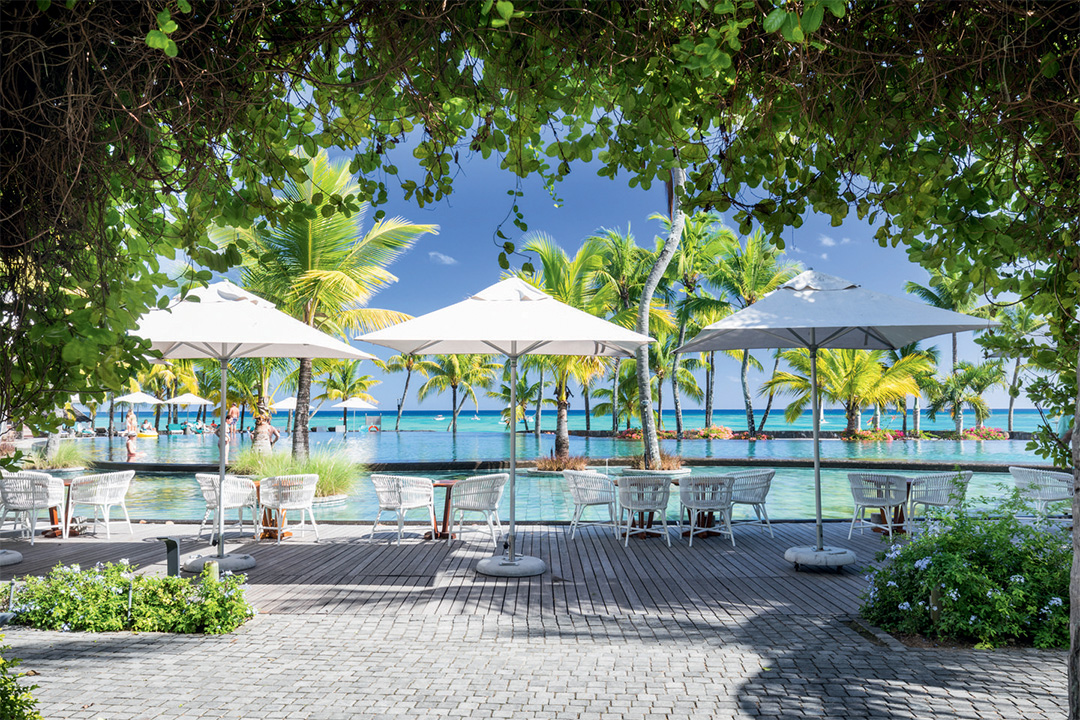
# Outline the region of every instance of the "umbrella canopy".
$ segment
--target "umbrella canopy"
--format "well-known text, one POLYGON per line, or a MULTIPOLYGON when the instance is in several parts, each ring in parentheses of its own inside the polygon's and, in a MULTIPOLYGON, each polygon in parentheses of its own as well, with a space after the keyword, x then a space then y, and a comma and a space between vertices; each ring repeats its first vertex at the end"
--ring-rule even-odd
MULTIPOLYGON (((218 360, 221 365, 221 418, 226 416, 227 365, 230 359, 244 357, 281 357, 369 359, 374 357, 307 325, 276 309, 273 304, 225 280, 192 291, 185 300, 175 300, 167 308, 150 310, 141 318, 133 335, 150 340, 150 349, 158 351, 166 358, 181 359, 197 358, 218 360)), ((222 489, 225 475, 226 423, 219 424, 219 477, 218 538, 222 537, 224 514, 221 507, 222 489)), ((254 559, 241 555, 232 570, 254 566, 254 559)), ((219 540, 218 562, 224 558, 224 542, 219 540)))
POLYGON ((212 401, 200 397, 191 393, 185 393, 165 401, 166 404, 181 405, 213 405, 212 401))
POLYGON ((335 404, 331 406, 332 408, 349 409, 377 409, 377 406, 363 400, 357 397, 353 397, 341 402, 335 404))
MULTIPOLYGON (((271 408, 276 411, 280 410, 289 411, 294 411, 296 408, 296 397, 290 397, 278 402, 271 402, 271 408)), ((309 409, 314 406, 309 405, 309 409)))
POLYGON ((140 391, 113 398, 113 402, 124 402, 132 404, 149 404, 154 405, 163 404, 163 401, 149 394, 140 391))
POLYGON ((765 348, 805 348, 810 351, 817 539, 817 548, 791 548, 786 555, 790 559, 798 557, 797 563, 814 564, 815 556, 822 564, 839 565, 854 561, 854 552, 837 548, 826 548, 823 543, 820 477, 820 420, 816 371, 817 351, 822 348, 840 349, 893 350, 922 339, 944 334, 987 329, 999 323, 868 290, 841 278, 813 271, 806 271, 752 305, 705 328, 694 338, 679 348, 677 352, 703 352, 717 350, 765 348))
MULTIPOLYGON (((516 407, 516 381, 517 359, 524 355, 571 355, 631 357, 639 346, 652 342, 649 338, 562 303, 518 278, 509 278, 493 285, 457 303, 390 327, 362 335, 359 339, 409 354, 500 354, 508 356, 511 372, 511 407, 516 407)), ((545 564, 534 558, 519 558, 515 554, 516 433, 511 425, 510 442, 510 500, 508 550, 505 560, 496 563, 494 557, 481 562, 477 569, 484 574, 505 575, 531 575, 543 572, 545 564)))

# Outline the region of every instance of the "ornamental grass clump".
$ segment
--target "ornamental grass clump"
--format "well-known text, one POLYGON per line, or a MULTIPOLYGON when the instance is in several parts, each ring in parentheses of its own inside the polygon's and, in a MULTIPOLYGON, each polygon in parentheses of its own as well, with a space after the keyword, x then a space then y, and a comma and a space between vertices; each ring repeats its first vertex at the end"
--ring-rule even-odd
POLYGON ((198 581, 173 576, 155 577, 135 574, 135 567, 122 560, 118 563, 98 564, 86 570, 77 565, 57 566, 45 577, 28 577, 5 596, 12 601, 9 610, 15 615, 13 623, 46 630, 98 632, 131 631, 218 634, 231 632, 256 613, 244 598, 245 576, 224 572, 218 580, 205 568, 198 581))
POLYGON ((643 470, 649 469, 656 470, 676 470, 681 469, 683 465, 681 456, 669 454, 660 449, 658 459, 659 463, 659 467, 646 468, 644 455, 637 455, 632 458, 629 466, 634 469, 643 470))
POLYGON ((866 619, 888 631, 945 640, 976 642, 976 647, 993 648, 1012 642, 1029 643, 1039 648, 1064 648, 1069 646, 1069 577, 1072 558, 1071 539, 1068 529, 1044 519, 1025 524, 1015 518, 1016 511, 1030 512, 1015 494, 1010 500, 991 511, 976 512, 966 508, 930 517, 928 529, 905 543, 897 542, 878 558, 884 564, 869 572, 869 585, 861 611, 866 619))
POLYGON ((60 441, 54 456, 46 459, 44 449, 32 449, 23 460, 23 468, 29 470, 52 470, 81 467, 86 467, 89 463, 89 450, 87 446, 77 441, 60 441))
POLYGON ((239 452, 229 467, 231 472, 262 477, 303 474, 317 474, 319 478, 316 493, 317 498, 349 493, 364 470, 362 466, 352 460, 344 453, 312 452, 306 460, 296 460, 288 453, 259 454, 249 449, 239 452))
POLYGON ((588 458, 583 456, 573 456, 563 457, 551 456, 551 457, 539 457, 536 462, 536 470, 549 472, 567 470, 572 470, 583 471, 588 469, 588 458))

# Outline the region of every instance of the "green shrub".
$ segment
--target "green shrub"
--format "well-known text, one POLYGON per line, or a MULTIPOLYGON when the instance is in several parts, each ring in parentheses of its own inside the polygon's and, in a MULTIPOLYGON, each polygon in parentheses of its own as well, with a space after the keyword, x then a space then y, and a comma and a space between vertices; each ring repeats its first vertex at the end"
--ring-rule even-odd
POLYGON ((1015 512, 1025 508, 1014 493, 1013 498, 991 511, 977 512, 966 509, 930 517, 928 530, 906 542, 899 541, 877 558, 885 563, 869 573, 870 586, 863 597, 862 616, 888 631, 921 635, 933 638, 976 642, 978 647, 997 647, 1011 641, 1028 642, 1039 648, 1063 648, 1069 645, 1069 578, 1072 556, 1070 532, 1045 520, 1026 525, 1015 518, 1015 512), (931 616, 940 613, 936 623, 931 616))
POLYGON ((61 440, 58 446, 56 455, 52 458, 45 458, 43 448, 35 448, 26 455, 23 461, 23 469, 34 470, 51 470, 80 467, 86 467, 89 463, 89 450, 86 445, 75 440, 61 440))
POLYGON ((317 474, 319 478, 316 496, 321 497, 350 493, 360 475, 365 472, 362 466, 348 458, 345 453, 317 452, 311 453, 306 461, 297 461, 288 453, 257 454, 249 448, 239 452, 229 467, 233 473, 265 477, 281 475, 310 474, 317 474))
POLYGON ((539 457, 536 462, 536 469, 542 471, 551 471, 574 470, 583 471, 588 469, 588 458, 584 456, 570 456, 563 458, 552 456, 550 457, 539 457))
POLYGON ((123 560, 119 563, 98 564, 84 571, 78 565, 56 566, 45 578, 30 577, 16 590, 11 610, 15 615, 14 623, 47 630, 102 632, 129 630, 149 632, 199 633, 217 634, 230 632, 254 615, 254 610, 244 599, 243 584, 245 576, 225 573, 216 581, 206 569, 197 582, 181 577, 153 577, 135 574, 135 567, 123 560))
POLYGON ((10 650, 10 646, 2 645, 0 649, 0 720, 41 720, 42 717, 36 708, 37 701, 31 693, 38 685, 22 685, 17 680, 23 675, 13 671, 21 662, 18 658, 5 658, 4 653, 10 650))
POLYGON ((678 455, 671 455, 660 449, 659 454, 659 468, 645 468, 645 455, 637 455, 632 457, 630 463, 631 468, 642 470, 648 469, 675 470, 682 468, 682 458, 678 455))

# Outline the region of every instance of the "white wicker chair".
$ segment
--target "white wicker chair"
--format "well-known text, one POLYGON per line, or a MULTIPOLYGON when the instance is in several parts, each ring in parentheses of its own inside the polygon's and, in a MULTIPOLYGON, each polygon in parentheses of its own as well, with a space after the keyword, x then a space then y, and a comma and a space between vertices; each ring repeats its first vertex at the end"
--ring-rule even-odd
POLYGON ((1056 502, 1071 501, 1073 493, 1073 479, 1072 474, 1031 468, 1010 467, 1009 472, 1013 477, 1015 485, 1024 500, 1033 505, 1035 511, 1038 516, 1046 516, 1048 505, 1056 502))
POLYGON ((498 473, 471 477, 455 482, 451 489, 449 533, 447 539, 448 544, 453 538, 455 522, 463 525, 464 512, 481 513, 487 522, 496 550, 501 536, 501 525, 498 513, 498 509, 509 475, 505 473, 498 473))
POLYGON ((318 528, 313 515, 313 505, 318 479, 318 474, 304 474, 267 477, 260 482, 260 503, 263 508, 278 512, 277 543, 279 545, 287 527, 286 511, 299 510, 301 514, 299 528, 304 529, 304 513, 306 512, 314 529, 317 542, 319 538, 318 528))
POLYGON ((734 479, 731 475, 690 475, 679 478, 680 514, 678 527, 682 528, 683 517, 689 515, 689 547, 692 547, 694 535, 710 532, 717 532, 729 535, 733 548, 735 544, 731 521, 732 498, 734 479), (720 529, 714 527, 696 527, 698 516, 703 513, 713 513, 721 524, 720 529))
POLYGON ((943 508, 956 508, 963 502, 972 475, 971 471, 937 473, 919 476, 911 480, 908 495, 908 507, 905 528, 908 533, 913 533, 915 529, 916 506, 943 508))
POLYGON ((610 518, 610 522, 596 521, 589 524, 600 526, 612 526, 615 537, 619 538, 619 528, 617 510, 617 494, 614 482, 606 475, 597 472, 585 471, 564 470, 563 474, 575 507, 570 527, 572 540, 575 536, 576 530, 580 524, 580 519, 584 511, 591 506, 607 506, 610 518))
MULTIPOLYGON (((255 538, 260 535, 258 494, 253 480, 226 474, 224 481, 224 487, 222 507, 224 513, 232 509, 238 510, 239 530, 243 532, 243 517, 244 509, 250 509, 252 513, 255 538)), ((208 521, 210 525, 210 543, 214 544, 216 528, 216 513, 218 505, 218 490, 219 474, 197 473, 196 478, 202 492, 206 507, 198 533, 200 537, 208 521)))
POLYGON ((725 474, 733 480, 731 499, 733 504, 751 505, 757 518, 756 522, 751 520, 739 521, 735 524, 757 524, 764 530, 768 530, 770 537, 774 536, 765 506, 766 500, 775 472, 774 470, 750 470, 725 474))
POLYGON ((410 510, 427 508, 433 531, 437 532, 437 526, 434 507, 434 490, 432 480, 426 478, 377 474, 373 474, 371 478, 377 494, 379 509, 368 539, 372 541, 383 512, 394 512, 397 519, 397 544, 400 545, 403 534, 405 515, 410 510))
POLYGON ((886 530, 892 538, 893 532, 892 515, 895 510, 904 506, 907 500, 907 479, 903 476, 867 473, 848 473, 849 481, 855 508, 849 532, 849 540, 852 535, 856 521, 860 521, 860 532, 864 531, 866 525, 886 530), (866 511, 880 509, 884 515, 885 524, 872 523, 865 518, 866 511))
POLYGON ((110 507, 119 506, 124 513, 130 534, 134 535, 125 501, 125 497, 134 475, 134 471, 115 472, 82 476, 73 478, 70 485, 64 533, 66 537, 72 522, 76 505, 91 505, 94 509, 94 525, 98 525, 98 510, 102 511, 107 537, 111 537, 109 522, 110 507))
MULTIPOLYGON (((36 471, 21 471, 14 473, 0 470, 0 478, 18 476, 36 478, 46 482, 48 486, 48 503, 46 507, 50 509, 55 508, 59 524, 49 526, 59 532, 63 533, 66 498, 66 488, 62 479, 53 476, 47 473, 36 471)), ((0 517, 4 512, 4 504, 0 495, 0 517)), ((18 518, 16 514, 13 521, 16 525, 18 518)), ((5 522, 0 520, 0 530, 5 522)))
POLYGON ((624 512, 626 515, 624 547, 628 545, 630 535, 656 532, 645 526, 644 513, 658 513, 663 527, 663 535, 670 548, 670 538, 667 528, 666 515, 670 495, 671 479, 666 476, 625 476, 619 479, 618 491, 620 522, 624 512), (640 527, 636 528, 632 527, 634 513, 641 513, 643 519, 640 527))
MULTIPOLYGON (((56 506, 50 493, 50 486, 55 479, 45 473, 25 472, 6 474, 0 480, 0 500, 4 506, 0 517, 0 528, 2 528, 8 514, 13 514, 17 528, 21 519, 21 534, 30 536, 30 545, 34 544, 38 518, 40 511, 56 506)), ((62 494, 64 484, 59 480, 62 494)), ((60 506, 64 502, 61 495, 60 506)), ((62 524, 56 527, 62 530, 62 524)))

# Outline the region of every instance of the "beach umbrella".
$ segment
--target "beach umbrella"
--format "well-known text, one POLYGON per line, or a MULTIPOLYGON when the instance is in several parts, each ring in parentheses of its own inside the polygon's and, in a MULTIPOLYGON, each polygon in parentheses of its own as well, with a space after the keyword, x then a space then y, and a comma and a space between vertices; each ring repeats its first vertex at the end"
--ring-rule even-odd
MULTIPOLYGON (((371 355, 313 328, 278 310, 273 304, 226 281, 191 291, 184 300, 174 300, 167 308, 150 310, 141 318, 133 335, 150 341, 150 348, 171 359, 214 359, 221 363, 221 417, 225 418, 228 363, 230 359, 248 357, 278 357, 372 359, 371 355)), ((224 514, 221 507, 221 487, 224 481, 226 456, 226 423, 219 424, 219 462, 218 553, 216 558, 202 558, 185 564, 187 569, 197 572, 205 560, 216 559, 223 569, 239 570, 254 567, 255 561, 250 555, 225 555, 222 537, 224 514)))
POLYGON ((144 392, 140 391, 116 397, 113 400, 114 403, 119 402, 125 402, 131 404, 148 404, 155 405, 164 403, 157 398, 144 392))
POLYGON ((811 270, 801 274, 755 303, 705 328, 677 352, 696 352, 764 348, 806 348, 810 354, 810 378, 813 426, 816 529, 816 547, 790 547, 784 557, 797 565, 837 567, 856 561, 852 550, 824 546, 821 504, 819 395, 816 375, 818 349, 898 349, 913 342, 938 335, 987 329, 999 323, 872 291, 840 278, 811 270))
MULTIPOLYGON (((377 409, 377 406, 372 404, 357 397, 352 397, 331 406, 333 408, 338 408, 343 409, 343 413, 347 413, 348 410, 353 409, 357 409, 372 410, 377 409)), ((347 431, 347 420, 346 422, 346 433, 347 431)))
POLYGON ((213 405, 212 401, 200 397, 191 393, 185 393, 164 401, 166 404, 181 405, 187 406, 192 405, 202 406, 205 405, 213 405))
MULTIPOLYGON (((561 303, 518 278, 510 278, 495 284, 460 302, 387 328, 362 335, 358 339, 409 354, 501 354, 508 358, 511 374, 511 407, 516 407, 517 358, 527 355, 573 355, 632 357, 637 347, 652 342, 650 338, 561 303)), ((476 570, 487 575, 520 577, 541 574, 546 566, 541 559, 516 555, 515 541, 516 423, 510 429, 509 531, 506 555, 481 560, 476 570)))

